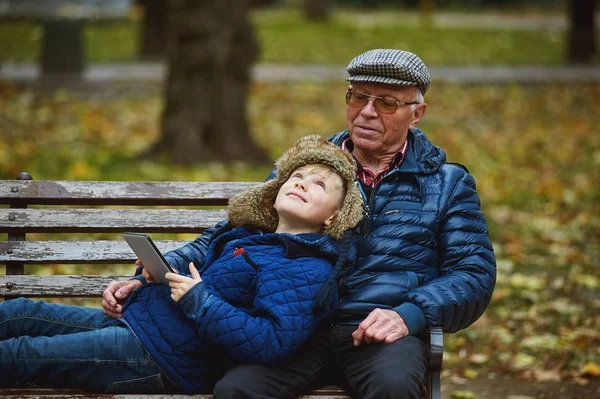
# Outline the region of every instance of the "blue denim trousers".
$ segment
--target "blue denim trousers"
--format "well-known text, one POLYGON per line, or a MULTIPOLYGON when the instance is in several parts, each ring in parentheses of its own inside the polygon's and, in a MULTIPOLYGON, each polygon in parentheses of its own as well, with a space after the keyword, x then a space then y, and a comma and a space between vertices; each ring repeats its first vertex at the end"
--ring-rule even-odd
POLYGON ((0 302, 0 387, 11 387, 29 385, 52 388, 79 388, 97 392, 120 393, 167 393, 175 389, 162 373, 156 363, 127 326, 121 321, 105 315, 101 309, 56 304, 19 298, 0 302))

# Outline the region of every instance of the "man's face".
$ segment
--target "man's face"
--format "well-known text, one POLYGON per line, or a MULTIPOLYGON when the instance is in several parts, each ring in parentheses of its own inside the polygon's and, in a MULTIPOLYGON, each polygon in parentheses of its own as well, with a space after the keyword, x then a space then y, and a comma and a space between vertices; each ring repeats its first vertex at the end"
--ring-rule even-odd
MULTIPOLYGON (((355 108, 348 105, 346 114, 349 133, 355 149, 360 153, 373 158, 398 152, 404 144, 409 129, 417 125, 425 112, 426 104, 417 104, 414 111, 410 105, 399 106, 394 114, 383 114, 376 111, 373 101, 369 101, 363 108, 355 108)), ((411 102, 415 101, 418 89, 413 86, 395 86, 383 84, 355 82, 350 86, 353 92, 388 98, 401 102, 411 102)))
POLYGON ((329 169, 320 165, 306 165, 295 170, 287 181, 281 187, 276 198, 274 206, 279 216, 280 222, 284 222, 286 226, 304 230, 306 232, 320 232, 331 223, 342 205, 344 192, 342 178, 329 169))

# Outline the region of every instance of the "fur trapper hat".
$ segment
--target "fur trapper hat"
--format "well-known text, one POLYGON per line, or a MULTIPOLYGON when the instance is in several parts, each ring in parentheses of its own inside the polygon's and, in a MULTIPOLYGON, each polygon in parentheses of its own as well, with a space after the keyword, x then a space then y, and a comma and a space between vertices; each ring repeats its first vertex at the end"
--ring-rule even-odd
POLYGON ((230 199, 228 207, 229 223, 236 227, 251 225, 259 228, 267 232, 274 232, 278 224, 278 215, 274 207, 275 200, 281 187, 288 179, 295 170, 305 165, 318 164, 327 166, 342 178, 346 193, 342 207, 331 224, 325 228, 325 232, 335 238, 340 240, 344 231, 357 225, 362 218, 363 212, 363 200, 357 186, 356 179, 357 164, 351 153, 338 147, 318 135, 309 135, 300 139, 277 160, 275 165, 276 173, 275 178, 236 195, 230 199))

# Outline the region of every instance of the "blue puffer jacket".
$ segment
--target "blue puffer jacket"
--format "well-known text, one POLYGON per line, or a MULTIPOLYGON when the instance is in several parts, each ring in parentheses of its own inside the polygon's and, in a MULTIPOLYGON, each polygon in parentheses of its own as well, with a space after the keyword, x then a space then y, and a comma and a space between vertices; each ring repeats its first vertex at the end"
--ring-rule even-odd
MULTIPOLYGON (((421 332, 428 326, 441 326, 445 332, 453 332, 468 326, 478 319, 487 307, 495 285, 496 273, 495 257, 473 178, 463 167, 447 163, 444 152, 431 144, 419 129, 411 129, 408 138, 409 142, 405 158, 399 167, 389 172, 373 190, 368 201, 367 214, 358 243, 356 264, 340 281, 340 305, 335 315, 338 322, 344 324, 359 324, 374 308, 393 309, 401 315, 412 336, 421 332)), ((347 130, 334 135, 330 140, 339 146, 349 135, 347 130)))
POLYGON ((170 289, 165 285, 154 283, 144 285, 133 293, 124 307, 124 320, 171 381, 188 394, 210 391, 230 361, 275 364, 293 352, 308 338, 323 315, 314 315, 313 301, 319 289, 330 277, 340 249, 329 235, 313 234, 262 234, 257 230, 242 228, 231 229, 227 226, 215 235, 206 253, 206 261, 189 250, 184 257, 175 250, 166 254, 167 261, 181 273, 189 276, 188 263, 194 261, 202 276, 202 282, 195 285, 176 303, 170 297, 170 289))

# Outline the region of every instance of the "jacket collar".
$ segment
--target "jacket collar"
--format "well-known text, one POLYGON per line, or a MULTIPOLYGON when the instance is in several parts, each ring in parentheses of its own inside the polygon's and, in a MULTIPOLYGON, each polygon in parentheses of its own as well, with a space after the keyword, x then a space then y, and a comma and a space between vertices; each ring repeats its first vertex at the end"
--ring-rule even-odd
MULTIPOLYGON (((445 152, 440 148, 435 146, 430 142, 422 131, 415 128, 409 130, 408 136, 409 144, 403 161, 395 171, 407 173, 421 173, 428 174, 436 172, 446 160, 445 152)), ((330 138, 330 141, 339 146, 341 146, 344 140, 349 137, 349 133, 347 129, 336 134, 330 138)))
POLYGON ((265 233, 259 229, 250 226, 235 228, 228 223, 215 232, 211 239, 205 261, 205 265, 209 264, 218 257, 226 243, 237 239, 248 238, 247 243, 265 244, 274 245, 278 244, 285 247, 285 256, 288 258, 296 258, 304 256, 317 256, 324 257, 332 261, 336 260, 340 252, 339 243, 329 235, 325 235, 316 233, 298 234, 293 234, 265 233))

